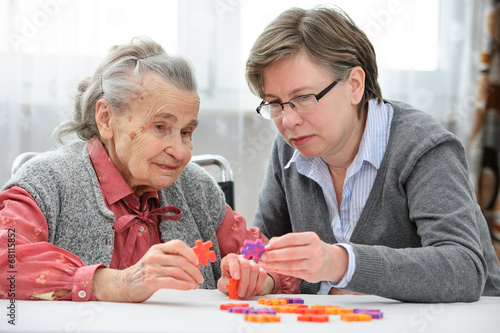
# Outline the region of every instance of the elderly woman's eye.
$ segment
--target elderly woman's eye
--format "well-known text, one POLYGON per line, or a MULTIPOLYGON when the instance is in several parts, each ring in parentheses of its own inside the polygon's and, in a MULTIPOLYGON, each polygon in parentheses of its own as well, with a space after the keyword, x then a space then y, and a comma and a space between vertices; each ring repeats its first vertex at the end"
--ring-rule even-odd
POLYGON ((163 125, 155 125, 155 129, 160 130, 158 131, 162 131, 165 130, 165 126, 163 125))

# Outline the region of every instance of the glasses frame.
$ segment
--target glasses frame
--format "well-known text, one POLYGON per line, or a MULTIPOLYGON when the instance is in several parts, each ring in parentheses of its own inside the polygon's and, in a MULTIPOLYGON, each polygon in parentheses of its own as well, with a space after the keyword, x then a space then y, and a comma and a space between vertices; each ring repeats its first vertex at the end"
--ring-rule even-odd
POLYGON ((287 102, 277 102, 267 103, 263 100, 260 105, 256 108, 256 112, 260 115, 266 119, 277 119, 282 117, 284 113, 284 106, 285 104, 289 104, 293 110, 300 113, 300 111, 296 110, 294 106, 293 101, 294 99, 303 98, 309 96, 314 96, 318 102, 323 97, 338 84, 341 80, 341 78, 339 78, 336 80, 318 94, 308 94, 297 96, 293 98, 292 98, 287 102), (269 115, 269 118, 266 118, 260 111, 263 106, 267 106, 274 105, 278 103, 281 107, 282 112, 280 116, 272 118, 269 115))

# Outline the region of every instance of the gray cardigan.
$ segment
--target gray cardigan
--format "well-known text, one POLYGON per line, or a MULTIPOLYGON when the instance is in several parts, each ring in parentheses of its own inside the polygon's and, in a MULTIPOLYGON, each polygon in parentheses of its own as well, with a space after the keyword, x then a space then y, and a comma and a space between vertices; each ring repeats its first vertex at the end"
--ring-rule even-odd
MULTIPOLYGON (((62 147, 57 150, 41 154, 25 163, 5 186, 4 189, 17 185, 27 190, 34 198, 47 220, 49 233, 49 242, 78 256, 87 265, 103 263, 109 266, 113 249, 114 231, 112 227, 115 219, 114 215, 106 206, 100 190, 96 174, 91 163, 87 148, 87 142, 78 142, 62 147)), ((159 227, 164 242, 174 239, 180 239, 192 248, 195 244, 195 240, 200 239, 204 241, 212 240, 217 257, 217 262, 200 267, 205 280, 200 288, 217 288, 216 282, 221 275, 220 266, 220 251, 216 236, 216 231, 225 216, 225 204, 224 195, 216 182, 199 166, 189 163, 174 184, 159 191, 160 206, 176 206, 182 211, 181 221, 161 220, 159 227)))
MULTIPOLYGON (((395 108, 388 145, 370 194, 350 240, 356 257, 356 271, 346 289, 365 294, 371 294, 411 302, 438 302, 475 301, 482 295, 500 295, 500 267, 491 243, 487 224, 476 201, 463 147, 459 140, 430 116, 403 103, 389 102, 395 108)), ((276 135, 268 168, 260 195, 254 223, 268 238, 291 232, 314 231, 325 242, 332 244, 337 242, 333 234, 321 188, 316 182, 298 173, 294 166, 284 170, 294 151, 281 136, 276 135)), ((303 282, 303 291, 317 292, 318 286, 303 282)))

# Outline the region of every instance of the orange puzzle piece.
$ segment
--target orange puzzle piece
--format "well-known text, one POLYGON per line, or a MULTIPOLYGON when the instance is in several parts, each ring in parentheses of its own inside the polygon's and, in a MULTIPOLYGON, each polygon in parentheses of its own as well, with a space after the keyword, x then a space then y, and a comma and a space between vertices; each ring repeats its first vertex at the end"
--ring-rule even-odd
POLYGON ((372 317, 371 316, 367 314, 357 313, 347 313, 341 315, 341 320, 346 321, 371 321, 372 319, 372 317))
POLYGON ((227 310, 232 307, 249 307, 249 303, 229 303, 225 304, 221 304, 220 306, 220 310, 227 310))
POLYGON ((229 293, 229 299, 238 299, 239 297, 237 290, 239 281, 231 278, 230 280, 229 278, 229 284, 226 285, 226 287, 229 293))
POLYGON ((199 259, 199 261, 202 266, 206 266, 208 263, 208 261, 213 262, 217 261, 215 252, 209 249, 213 246, 213 242, 210 240, 203 243, 200 239, 195 241, 195 246, 192 248, 195 252, 199 259))
POLYGON ((299 315, 297 318, 298 321, 319 322, 329 322, 329 317, 328 315, 314 314, 309 314, 307 315, 299 315))
POLYGON ((270 314, 248 314, 244 316, 245 321, 260 322, 280 322, 281 320, 281 318, 279 316, 270 314))

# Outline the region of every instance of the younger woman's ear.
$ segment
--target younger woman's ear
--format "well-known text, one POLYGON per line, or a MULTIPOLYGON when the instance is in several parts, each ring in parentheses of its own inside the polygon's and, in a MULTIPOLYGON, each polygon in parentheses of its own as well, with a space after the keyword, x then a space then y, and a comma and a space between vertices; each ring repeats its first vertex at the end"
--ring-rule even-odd
POLYGON ((111 123, 112 111, 107 101, 101 98, 96 104, 95 116, 96 122, 101 138, 108 140, 113 137, 113 131, 111 123))
POLYGON ((349 82, 351 89, 351 104, 356 105, 360 103, 362 99, 365 87, 365 73, 363 69, 359 66, 354 66, 351 70, 349 77, 349 82))

